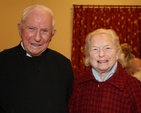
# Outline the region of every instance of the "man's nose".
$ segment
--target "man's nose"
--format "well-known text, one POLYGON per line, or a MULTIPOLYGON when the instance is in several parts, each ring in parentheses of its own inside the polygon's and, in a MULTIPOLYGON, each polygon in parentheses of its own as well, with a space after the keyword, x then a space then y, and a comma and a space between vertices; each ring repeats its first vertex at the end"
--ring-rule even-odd
POLYGON ((36 31, 35 38, 34 36, 35 41, 39 42, 41 40, 41 36, 40 31, 36 31))

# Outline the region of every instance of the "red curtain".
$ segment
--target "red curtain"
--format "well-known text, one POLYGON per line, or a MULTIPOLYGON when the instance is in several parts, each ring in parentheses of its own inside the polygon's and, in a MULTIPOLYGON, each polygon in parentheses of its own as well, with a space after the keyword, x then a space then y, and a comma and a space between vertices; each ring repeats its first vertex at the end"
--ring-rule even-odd
POLYGON ((81 72, 82 72, 86 70, 86 68, 84 65, 84 51, 85 39, 88 33, 96 29, 101 28, 105 28, 110 29, 108 28, 114 29, 117 33, 120 39, 120 43, 127 43, 131 44, 133 49, 132 53, 137 57, 141 58, 141 7, 125 7, 121 6, 117 7, 111 6, 98 6, 100 7, 81 5, 82 6, 74 5, 73 10, 73 28, 72 47, 72 57, 71 55, 72 64, 75 76, 76 76, 81 72))

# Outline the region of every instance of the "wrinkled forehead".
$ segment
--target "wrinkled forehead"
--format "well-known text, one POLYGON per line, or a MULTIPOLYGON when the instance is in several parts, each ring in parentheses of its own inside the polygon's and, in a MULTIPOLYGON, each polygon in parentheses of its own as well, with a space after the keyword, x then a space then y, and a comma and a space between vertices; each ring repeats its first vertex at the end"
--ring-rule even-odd
POLYGON ((90 40, 97 40, 102 42, 103 41, 108 41, 112 43, 115 43, 115 41, 113 37, 109 34, 103 33, 98 33, 100 34, 95 34, 91 36, 90 40))
POLYGON ((34 11, 30 13, 26 16, 25 20, 30 19, 35 19, 33 18, 37 19, 35 18, 41 18, 46 20, 50 20, 48 19, 52 20, 53 18, 53 17, 50 13, 43 11, 42 12, 38 11, 34 11))
POLYGON ((35 26, 38 25, 46 27, 50 28, 48 27, 52 27, 53 20, 52 16, 48 13, 42 12, 33 12, 29 14, 23 22, 23 25, 35 26))

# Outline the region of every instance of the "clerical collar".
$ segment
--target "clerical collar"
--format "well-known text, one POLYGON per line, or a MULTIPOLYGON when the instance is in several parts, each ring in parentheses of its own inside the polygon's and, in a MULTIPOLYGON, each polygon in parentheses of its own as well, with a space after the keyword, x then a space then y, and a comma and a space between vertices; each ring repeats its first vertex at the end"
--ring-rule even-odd
MULTIPOLYGON (((31 55, 26 52, 26 56, 31 57, 33 57, 31 55)), ((21 45, 24 50, 25 50, 25 49, 22 42, 21 41, 21 45)))

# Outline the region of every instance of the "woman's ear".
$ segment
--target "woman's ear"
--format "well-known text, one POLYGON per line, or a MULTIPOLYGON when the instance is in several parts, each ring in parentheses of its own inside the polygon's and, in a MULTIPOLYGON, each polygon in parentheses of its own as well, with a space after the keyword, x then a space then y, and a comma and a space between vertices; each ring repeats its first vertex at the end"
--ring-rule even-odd
POLYGON ((117 53, 117 60, 120 59, 120 58, 122 54, 120 49, 118 49, 116 55, 117 53))

